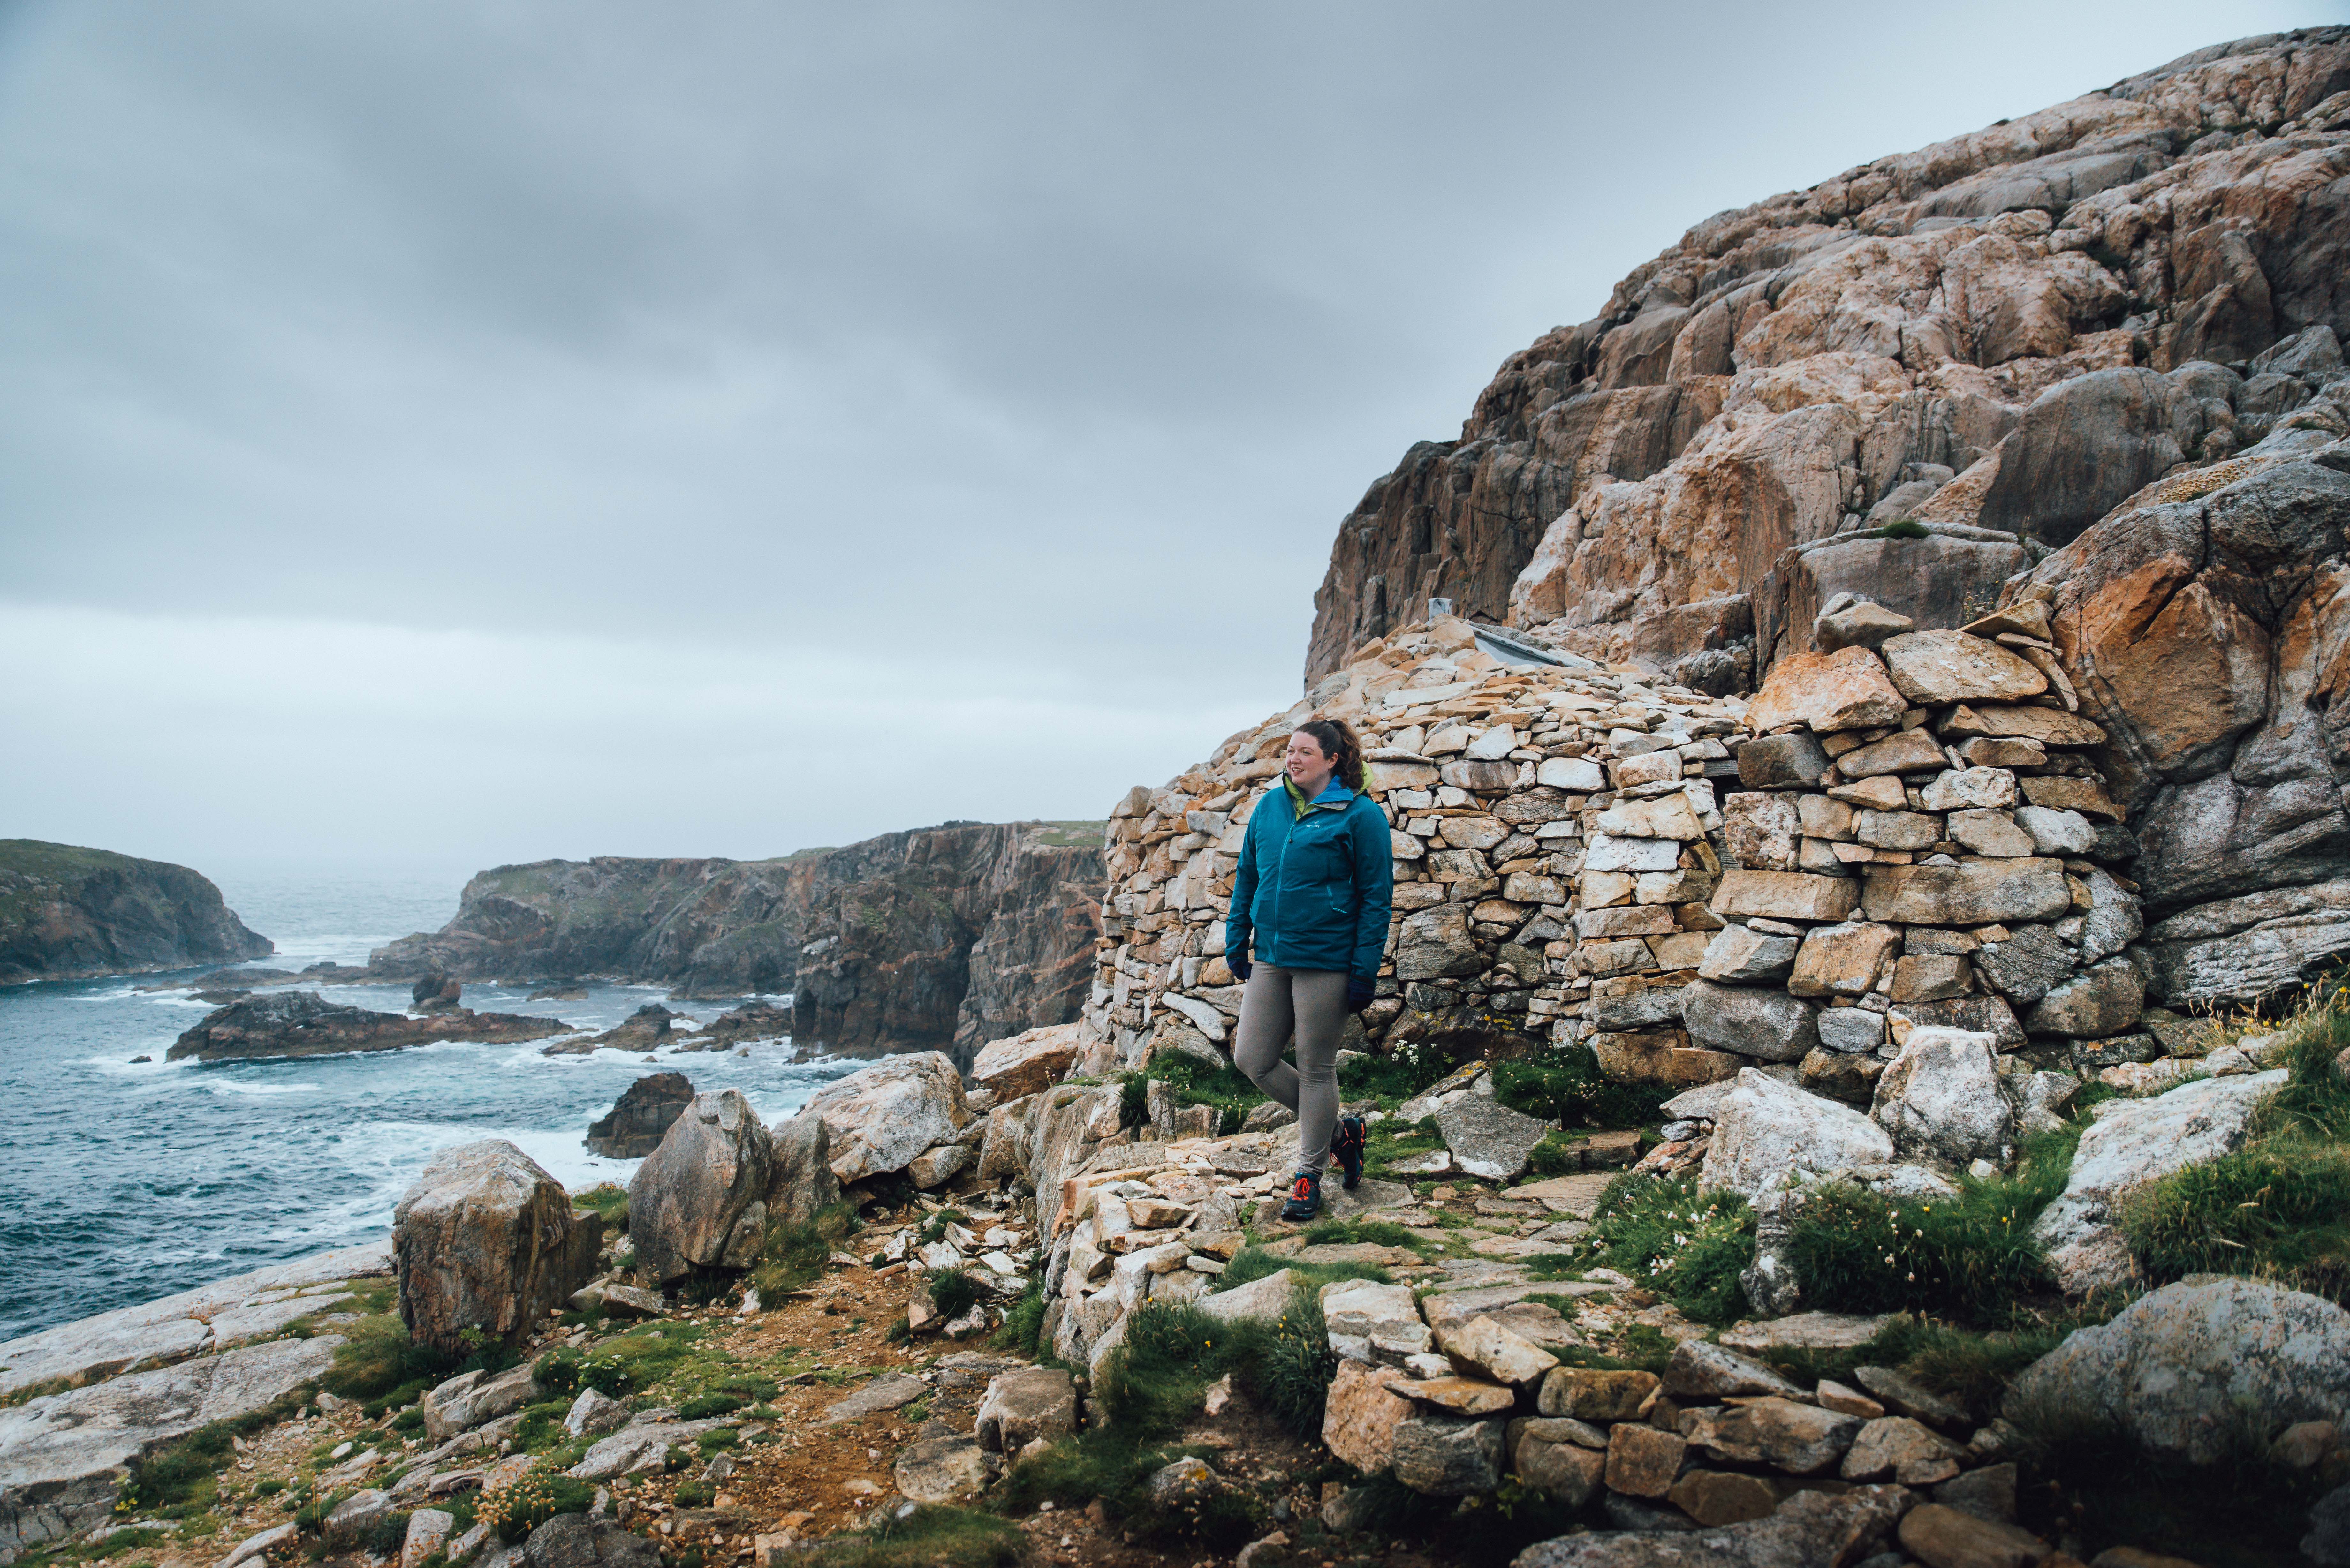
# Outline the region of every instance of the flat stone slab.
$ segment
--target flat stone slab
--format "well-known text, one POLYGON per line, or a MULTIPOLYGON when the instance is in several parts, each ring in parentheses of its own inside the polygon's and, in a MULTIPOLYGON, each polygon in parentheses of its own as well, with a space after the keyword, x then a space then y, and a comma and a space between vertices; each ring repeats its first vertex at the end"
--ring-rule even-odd
POLYGON ((0 1344, 0 1398, 48 1383, 77 1385, 113 1376, 138 1363, 164 1365, 278 1333, 291 1321, 333 1305, 338 1289, 355 1279, 387 1276, 392 1269, 389 1240, 320 1253, 224 1279, 149 1303, 120 1308, 0 1344))
POLYGON ((0 1551, 11 1557, 106 1521, 132 1459, 212 1422, 231 1419, 259 1410, 298 1386, 324 1375, 344 1340, 333 1334, 268 1342, 28 1400, 0 1411, 0 1551))
POLYGON ((918 1378, 897 1373, 884 1373, 831 1406, 817 1425, 827 1426, 902 1407, 931 1393, 929 1386, 918 1378))
POLYGON ((1538 1201, 1555 1212, 1563 1212, 1586 1220, 1592 1218, 1600 1197, 1614 1178, 1615 1172, 1590 1172, 1561 1176, 1524 1184, 1508 1189, 1506 1196, 1511 1199, 1538 1201))
POLYGON ((1772 1350, 1798 1349, 1838 1350, 1856 1348, 1872 1341, 1890 1320, 1887 1316, 1861 1316, 1816 1312, 1808 1312, 1742 1324, 1721 1335, 1719 1342, 1724 1347, 1750 1355, 1772 1350))

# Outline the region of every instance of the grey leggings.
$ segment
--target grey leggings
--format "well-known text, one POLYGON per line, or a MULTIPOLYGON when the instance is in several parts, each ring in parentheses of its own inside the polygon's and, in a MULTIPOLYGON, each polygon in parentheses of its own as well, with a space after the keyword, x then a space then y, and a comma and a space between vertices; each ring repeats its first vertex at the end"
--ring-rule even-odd
POLYGON ((1259 961, 1245 985, 1235 1040, 1234 1063, 1266 1096, 1296 1113, 1298 1141, 1297 1169, 1320 1175, 1327 1168, 1339 1102, 1336 1075, 1336 1056, 1347 1017, 1347 972, 1284 969, 1259 961), (1295 1033, 1296 1067, 1281 1060, 1281 1052, 1295 1033))

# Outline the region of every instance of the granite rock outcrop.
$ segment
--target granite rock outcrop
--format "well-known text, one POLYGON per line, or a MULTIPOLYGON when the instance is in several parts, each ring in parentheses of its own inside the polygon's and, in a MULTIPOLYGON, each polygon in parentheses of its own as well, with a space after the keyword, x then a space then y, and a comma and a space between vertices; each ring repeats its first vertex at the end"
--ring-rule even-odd
POLYGON ((0 985, 228 963, 275 953, 274 943, 244 927, 211 881, 187 867, 105 851, 26 839, 0 840, 0 985))
POLYGON ((1811 648, 1817 607, 1842 590, 1863 594, 1928 626, 1954 626, 1990 607, 2003 583, 2177 467, 2240 454, 2315 401, 2350 326, 2350 30, 2335 26, 2221 44, 2055 106, 1707 219, 1623 280, 1596 318, 1550 332, 1505 361, 1453 441, 1416 444, 1342 522, 1316 606, 1305 676, 1311 687, 1442 596, 1470 618, 1534 630, 1595 658, 1638 662, 1710 692, 1746 688, 1776 659, 1811 648))

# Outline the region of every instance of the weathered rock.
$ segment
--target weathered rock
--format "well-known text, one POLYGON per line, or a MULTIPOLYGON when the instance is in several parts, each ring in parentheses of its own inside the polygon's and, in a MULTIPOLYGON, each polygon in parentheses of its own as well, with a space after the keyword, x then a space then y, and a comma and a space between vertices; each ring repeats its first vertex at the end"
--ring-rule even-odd
POLYGON ((2116 958, 2097 964, 2049 990, 2025 1020, 2025 1027, 2033 1033, 2098 1039, 2122 1033, 2137 1022, 2143 1010, 2145 995, 2144 981, 2128 960, 2116 958))
POLYGON ((1883 1316, 1808 1312, 1747 1322, 1723 1333, 1718 1343, 1722 1348, 1750 1355, 1778 1349, 1819 1350, 1825 1351, 1856 1349, 1877 1337, 1891 1320, 1883 1316))
POLYGON ((1698 969, 1700 978, 1727 984, 1769 985, 1784 981, 1792 969, 1801 942, 1799 939, 1762 933, 1742 925, 1726 925, 1711 938, 1698 969))
POLYGON ((1488 965, 1469 929, 1467 909, 1459 904, 1447 904, 1409 915, 1402 922, 1397 940, 1395 963, 1398 980, 1405 981, 1480 973, 1488 965))
POLYGON ((2016 1506, 2018 1467, 2012 1461, 1972 1470, 1937 1486, 1933 1501, 1975 1517, 1996 1521, 2012 1521, 2016 1506))
POLYGON ((1499 1181, 1513 1181, 1524 1171, 1533 1148, 1552 1130, 1549 1124, 1514 1110, 1484 1095, 1470 1094, 1451 1098, 1435 1111, 1438 1127, 1456 1164, 1470 1174, 1499 1181))
POLYGON ((1709 908, 1719 917, 1742 919, 1762 918, 1786 920, 1836 921, 1846 919, 1859 903, 1859 890, 1854 880, 1845 877, 1734 868, 1726 871, 1709 908))
POLYGON ((1798 1401, 1804 1397, 1800 1387, 1769 1366, 1742 1354, 1700 1340, 1685 1340, 1675 1345, 1662 1381, 1665 1392, 1683 1400, 1711 1401, 1737 1397, 1772 1397, 1798 1401))
POLYGON ((863 1417, 881 1411, 897 1409, 931 1393, 931 1387, 919 1379, 898 1373, 883 1373, 830 1406, 816 1424, 827 1426, 863 1417))
POLYGON ((2016 1002, 2035 1002, 2069 977, 2073 964, 2073 951, 2047 925, 2027 924, 2014 928, 2006 941, 1986 943, 1971 957, 1974 970, 1993 987, 2016 1002))
POLYGON ((1995 642, 1954 630, 1916 632, 1890 639, 1877 649, 1892 681, 1911 705, 1940 706, 1958 703, 2012 702, 2047 691, 2048 680, 2037 669, 1995 642))
POLYGON ((1898 722, 1908 706, 1877 654, 1865 648, 1849 647, 1827 653, 1795 653, 1776 662, 1748 709, 1748 723, 1759 733, 1798 722, 1818 732, 1865 729, 1898 722))
POLYGON ((831 1168, 843 1184, 903 1168, 917 1156, 933 1146, 952 1142, 972 1116, 964 1102, 960 1074, 946 1054, 934 1051, 891 1057, 844 1078, 813 1096, 804 1109, 822 1116, 830 1135, 831 1168))
POLYGON ((1820 1011, 1815 1022, 1823 1049, 1832 1052, 1853 1054, 1873 1052, 1885 1041, 1887 1025, 1884 1015, 1857 1008, 1832 1008, 1820 1011))
POLYGON ((276 952, 270 940, 246 929, 211 881, 188 867, 95 849, 28 839, 0 840, 0 880, 14 895, 0 914, 0 985, 231 963, 276 952))
POLYGON ((2006 811, 1953 811, 1949 821, 1950 841, 1975 856, 1991 856, 1999 860, 2015 860, 2045 853, 2035 837, 2020 828, 2006 811))
POLYGON ((1852 1376, 1893 1413, 1953 1429, 1963 1429, 1969 1416, 1964 1407, 1932 1391, 1897 1368, 1866 1365, 1855 1367, 1852 1376))
POLYGON ((1663 1532, 1653 1526, 1629 1531, 1601 1531, 1556 1538, 1527 1548, 1513 1560, 1512 1568, 1657 1568, 1669 1563, 1675 1568, 1817 1568, 1824 1564, 1858 1564, 1895 1527, 1909 1502, 1908 1493, 1892 1487, 1863 1487, 1842 1495, 1798 1490, 1769 1516, 1691 1533, 1663 1532))
POLYGON ((1320 1287, 1319 1298, 1331 1348, 1343 1356, 1357 1361, 1401 1365, 1406 1357, 1432 1350, 1435 1339, 1421 1317, 1409 1285, 1356 1280, 1334 1282, 1320 1287))
POLYGON ((1607 1370, 1559 1366, 1545 1375, 1536 1406, 1544 1417, 1568 1417, 1593 1422, 1614 1422, 1637 1418, 1661 1385, 1656 1374, 1633 1369, 1607 1370))
POLYGON ((977 1499, 993 1479, 988 1464, 989 1455, 979 1440, 962 1437, 920 1438, 899 1452, 894 1463, 892 1478, 898 1492, 916 1502, 935 1505, 964 1505, 977 1499))
POLYGON ((2049 919, 2064 914, 2072 899, 2059 860, 2033 857, 1962 862, 1950 866, 1869 866, 1864 868, 1862 903, 1870 919, 1896 924, 1956 926, 2049 919))
POLYGON ((1453 1415, 1468 1417, 1487 1417, 1510 1411, 1516 1402, 1509 1387, 1482 1379, 1447 1374, 1402 1381, 1392 1385, 1393 1390, 1412 1399, 1416 1404, 1453 1415))
POLYGON ((769 1225, 785 1226, 805 1224, 821 1210, 840 1201, 840 1184, 830 1165, 830 1129, 821 1115, 804 1110, 772 1128, 769 1143, 769 1178, 764 1199, 769 1225))
POLYGON ((1815 928, 1806 934, 1787 983, 1791 992, 1801 997, 1862 996, 1874 988, 1879 971, 1901 948, 1901 932, 1889 926, 1857 922, 1815 928))
POLYGON ((1752 792, 1729 794, 1721 806, 1729 860, 1743 868, 1783 872, 1795 872, 1803 827, 1794 802, 1784 794, 1752 792))
POLYGON ((1602 1484, 1606 1463, 1606 1452, 1555 1433, 1557 1422, 1537 1418, 1512 1423, 1511 1469, 1522 1484, 1544 1492, 1568 1508, 1581 1507, 1602 1484))
POLYGON ((1779 1489, 1762 1478, 1740 1473, 1700 1469, 1687 1472, 1669 1489, 1666 1499, 1702 1526, 1717 1527, 1770 1517, 1782 1499, 1779 1489))
POLYGON ((234 999, 179 1036, 165 1054, 168 1060, 192 1058, 202 1061, 255 1060, 392 1050, 412 1045, 457 1041, 499 1043, 531 1040, 570 1032, 559 1020, 525 1015, 479 1013, 463 1009, 416 1017, 327 1002, 317 992, 281 992, 234 999))
POLYGON ((2319 1297, 2245 1278, 2166 1285, 2134 1303, 2107 1324, 2074 1331, 2059 1347, 2024 1371, 2009 1395, 2010 1407, 2115 1430, 2158 1455, 2206 1465, 2221 1459, 2239 1423, 2266 1434, 2295 1421, 2335 1419, 2350 1406, 2350 1314, 2319 1297))
POLYGON ((2033 1233, 2043 1244, 2060 1285, 2073 1294, 2125 1282, 2132 1272, 2129 1257, 2113 1221, 2112 1205, 2126 1189, 2190 1165, 2210 1161, 2241 1145, 2253 1114, 2282 1087, 2289 1075, 2277 1071, 2192 1082, 2152 1098, 2116 1106, 2083 1133, 2064 1191, 2035 1220, 2033 1233))
POLYGON ((1821 615, 1814 623, 1814 644, 1825 653, 1848 647, 1877 649, 1888 639, 1914 629, 1915 620, 1868 600, 1859 600, 1834 613, 1821 615))
POLYGON ((1277 1320, 1292 1305, 1298 1276, 1286 1268, 1259 1279, 1202 1298, 1197 1304, 1209 1316, 1226 1322, 1270 1322, 1277 1320))
POLYGON ((972 1061, 972 1076, 975 1087, 994 1092, 1000 1103, 1036 1093, 1059 1081, 1075 1063, 1080 1042, 1081 1025, 1067 1023, 1030 1030, 983 1044, 972 1061))
POLYGON ((565 1429, 574 1439, 601 1435, 625 1425, 630 1417, 626 1405, 592 1387, 582 1388, 566 1416, 565 1429))
POLYGON ((1734 1407, 1688 1410, 1682 1413, 1682 1432, 1690 1445, 1717 1459, 1733 1463, 1767 1465, 1795 1476, 1822 1473, 1838 1465, 1865 1423, 1856 1417, 1783 1397, 1765 1397, 1734 1407))
POLYGON ((698 1096, 631 1179, 629 1190, 630 1233, 641 1273, 664 1284, 707 1265, 747 1268, 764 1243, 767 1210, 764 1200, 774 1172, 773 1144, 766 1128, 738 1091, 698 1096))
POLYGON ((644 1158, 656 1149, 670 1127, 694 1096, 691 1083, 682 1073, 662 1073, 639 1077, 620 1096, 608 1115, 588 1126, 586 1145, 590 1152, 614 1158, 644 1158))
POLYGON ((1499 1420, 1462 1418, 1420 1410, 1403 1417, 1395 1424, 1390 1461, 1395 1479, 1415 1490, 1429 1496, 1461 1497, 1491 1492, 1500 1484, 1507 1424, 1499 1420))
POLYGON ((2085 855, 2096 845, 2095 831, 2085 817, 2076 812, 2027 805, 2015 807, 2012 814, 2014 822, 2030 837, 2037 852, 2048 856, 2085 855))
POLYGON ((624 1529, 608 1518, 573 1513, 558 1514, 533 1531, 522 1548, 507 1554, 507 1568, 657 1568, 661 1561, 657 1548, 647 1538, 624 1529))
POLYGON ((1332 1454, 1368 1475, 1388 1468, 1392 1460, 1397 1425, 1413 1413, 1412 1403, 1390 1391, 1390 1382, 1402 1380, 1400 1374, 1350 1358, 1340 1361, 1326 1397, 1322 1440, 1332 1454))
POLYGON ((1023 1367, 996 1376, 991 1382, 976 1413, 974 1435, 983 1449, 1009 1455, 1017 1453, 1032 1440, 1056 1438, 1075 1431, 1076 1424, 1076 1393, 1069 1372, 1059 1368, 1023 1367))
POLYGON ((1846 778, 1859 780, 1883 776, 1941 770, 1948 766, 1947 757, 1930 734, 1922 729, 1900 731, 1882 740, 1847 752, 1836 760, 1836 771, 1846 778))
POLYGON ((1830 760, 1815 737, 1808 730, 1755 738, 1738 746, 1736 755, 1740 784, 1752 790, 1816 788, 1820 776, 1828 770, 1830 760))
POLYGON ((1976 766, 1943 772, 1925 786, 1920 794, 1927 812, 2002 811, 2017 805, 2018 794, 2015 775, 2002 768, 1976 766))
POLYGON ((1558 1365, 1558 1358, 1489 1317, 1482 1315, 1436 1334, 1437 1346, 1460 1374, 1531 1393, 1558 1365))
POLYGON ((1681 1002, 1683 1022, 1690 1036, 1703 1045, 1769 1061, 1797 1061, 1818 1043, 1814 1008, 1800 999, 1780 992, 1723 985, 1699 980, 1683 989, 1681 1002))
POLYGON ((582 1480, 602 1480, 626 1475, 656 1474, 665 1469, 671 1446, 689 1452, 701 1434, 718 1427, 717 1421, 645 1422, 637 1420, 598 1441, 567 1474, 582 1480))
POLYGON ((1885 1163, 1895 1157, 1891 1140, 1877 1124, 1850 1108, 1783 1084, 1752 1068, 1742 1069, 1718 1113, 1715 1131, 1700 1168, 1700 1189, 1732 1191, 1751 1199, 1772 1182, 1803 1172, 1823 1172, 1850 1166, 1885 1163))
POLYGON ((2005 1164, 2016 1137, 2012 1114, 2001 1091, 1993 1035, 1919 1025, 1913 1028, 1898 1056, 1877 1080, 1870 1116, 1886 1128, 1900 1158, 1949 1168, 1963 1168, 1979 1158, 2005 1164))
POLYGON ((411 1512, 399 1559, 400 1568, 417 1568, 442 1549, 452 1534, 455 1521, 454 1515, 442 1510, 420 1509, 411 1512))
POLYGON ((230 1421, 264 1408, 296 1387, 325 1374, 344 1340, 332 1334, 311 1338, 272 1341, 33 1398, 0 1409, 0 1551, 14 1556, 68 1539, 109 1520, 132 1460, 213 1421, 230 1421))
POLYGON ((1611 1427, 1605 1469, 1606 1483, 1611 1490, 1631 1496, 1657 1498, 1665 1496, 1680 1471, 1688 1445, 1681 1436, 1634 1422, 1626 1422, 1611 1427))
POLYGON ((494 1375, 477 1371, 462 1374, 432 1388, 418 1403, 427 1438, 437 1444, 495 1418, 509 1414, 534 1401, 540 1393, 528 1366, 522 1366, 494 1375))
POLYGON ((575 1220, 568 1195, 559 1183, 508 1141, 487 1139, 443 1149, 431 1159, 394 1210, 392 1243, 399 1276, 399 1310, 413 1341, 446 1354, 470 1354, 482 1334, 511 1344, 584 1284, 593 1269, 600 1243, 601 1221, 592 1215, 575 1220))
POLYGON ((1864 1423, 1844 1459, 1838 1473, 1846 1480, 1862 1481, 1890 1480, 1905 1486, 1924 1486, 1949 1480, 1959 1473, 1968 1450, 1908 1417, 1884 1417, 1864 1423))
POLYGON ((1982 1520, 1937 1503, 1925 1503, 1902 1517, 1898 1534, 1904 1549, 1933 1568, 2036 1568, 2049 1557, 2049 1547, 2029 1532, 2011 1523, 1982 1520))

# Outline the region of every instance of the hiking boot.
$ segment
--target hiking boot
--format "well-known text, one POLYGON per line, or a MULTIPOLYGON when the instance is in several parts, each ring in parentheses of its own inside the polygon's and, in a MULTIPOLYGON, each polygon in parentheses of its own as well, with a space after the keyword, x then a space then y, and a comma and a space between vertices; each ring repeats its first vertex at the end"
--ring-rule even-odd
POLYGON ((1298 1172, 1291 1187, 1289 1197, 1281 1212, 1281 1220, 1290 1222, 1305 1222, 1316 1218, 1322 1207, 1318 1175, 1311 1172, 1298 1172))
POLYGON ((1366 1123, 1361 1116, 1349 1115, 1340 1117, 1334 1131, 1332 1151, 1344 1169, 1344 1188, 1348 1190, 1356 1189, 1362 1177, 1367 1139, 1366 1123))

